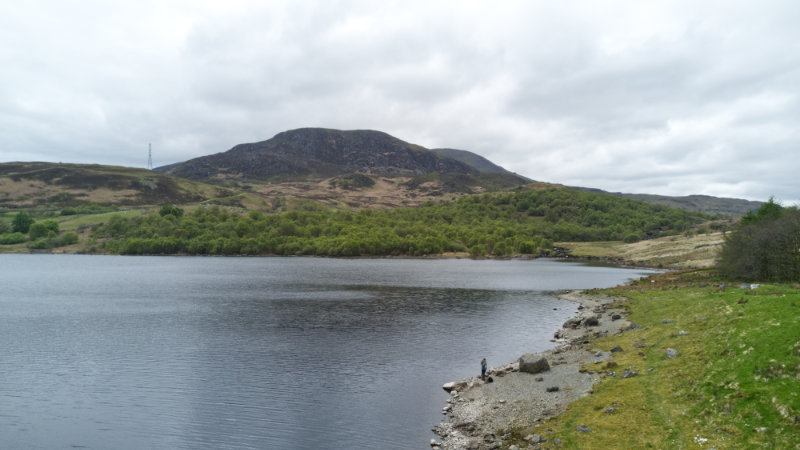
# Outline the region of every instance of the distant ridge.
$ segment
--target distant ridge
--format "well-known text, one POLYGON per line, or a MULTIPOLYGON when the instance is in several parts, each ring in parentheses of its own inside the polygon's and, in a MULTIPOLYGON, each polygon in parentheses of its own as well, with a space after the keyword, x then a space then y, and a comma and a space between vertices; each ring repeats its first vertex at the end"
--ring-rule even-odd
POLYGON ((723 198, 704 195, 698 195, 680 196, 676 197, 650 194, 637 194, 614 192, 609 192, 594 188, 574 187, 576 189, 584 190, 592 192, 610 194, 623 198, 641 201, 653 204, 659 204, 670 207, 682 209, 687 211, 700 212, 711 214, 726 214, 741 215, 751 211, 757 210, 764 202, 732 198, 723 198))

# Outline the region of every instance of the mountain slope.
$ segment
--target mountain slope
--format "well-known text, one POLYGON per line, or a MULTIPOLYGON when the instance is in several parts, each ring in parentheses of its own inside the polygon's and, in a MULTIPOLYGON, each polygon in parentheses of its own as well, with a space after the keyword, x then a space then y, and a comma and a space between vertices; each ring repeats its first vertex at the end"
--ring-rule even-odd
POLYGON ((469 165, 484 174, 512 174, 508 170, 496 165, 487 159, 470 151, 446 148, 438 148, 436 149, 432 149, 433 152, 443 157, 451 158, 469 165))
POLYGON ((213 196, 212 193, 218 189, 156 173, 143 169, 113 166, 35 162, 14 162, 12 163, 0 163, 0 207, 13 209, 20 208, 77 206, 90 204, 128 206, 135 205, 196 202, 213 196))

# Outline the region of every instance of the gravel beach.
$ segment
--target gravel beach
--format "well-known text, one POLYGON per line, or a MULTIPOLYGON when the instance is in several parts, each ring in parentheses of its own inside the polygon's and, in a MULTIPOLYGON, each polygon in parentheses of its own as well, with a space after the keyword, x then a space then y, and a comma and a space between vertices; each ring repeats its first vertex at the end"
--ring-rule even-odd
POLYGON ((504 436, 495 434, 500 430, 531 425, 537 421, 559 414, 565 410, 570 402, 591 393, 592 387, 599 379, 599 374, 579 371, 581 364, 605 361, 611 357, 611 352, 589 348, 585 341, 588 336, 614 334, 631 328, 631 323, 624 318, 621 311, 613 310, 613 304, 621 300, 617 297, 587 295, 577 291, 559 296, 563 299, 580 303, 578 315, 566 322, 555 334, 556 347, 535 356, 546 358, 550 369, 535 374, 519 371, 519 360, 490 370, 486 373, 494 379, 491 383, 482 381, 479 377, 448 383, 444 387, 451 395, 443 410, 449 417, 449 421, 441 424, 433 430, 443 438, 441 442, 431 441, 431 447, 441 449, 500 449, 504 436))

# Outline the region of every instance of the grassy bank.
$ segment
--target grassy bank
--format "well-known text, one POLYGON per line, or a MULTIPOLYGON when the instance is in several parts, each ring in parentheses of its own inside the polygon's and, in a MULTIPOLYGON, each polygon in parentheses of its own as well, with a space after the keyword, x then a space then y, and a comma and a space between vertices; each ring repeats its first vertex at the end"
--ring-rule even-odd
POLYGON ((615 336, 594 338, 588 347, 605 350, 618 346, 622 348, 610 362, 585 365, 582 369, 606 374, 590 395, 572 404, 565 414, 530 428, 515 431, 520 445, 524 436, 536 433, 548 438, 541 448, 555 448, 554 437, 563 441, 562 448, 795 448, 800 440, 800 290, 795 286, 762 285, 755 289, 740 289, 739 285, 723 284, 707 271, 663 274, 632 285, 605 291, 628 299, 624 304, 630 311, 629 319, 641 327, 615 336), (635 376, 622 378, 624 370, 636 372, 635 376), (678 351, 674 358, 667 356, 667 348, 678 351), (580 425, 586 425, 591 431, 577 431, 580 425))

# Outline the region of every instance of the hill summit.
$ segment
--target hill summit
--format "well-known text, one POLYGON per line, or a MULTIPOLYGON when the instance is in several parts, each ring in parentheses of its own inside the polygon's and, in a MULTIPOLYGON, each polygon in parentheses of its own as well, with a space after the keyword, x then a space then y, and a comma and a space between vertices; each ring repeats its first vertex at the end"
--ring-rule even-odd
POLYGON ((158 168, 154 170, 183 178, 202 180, 230 178, 256 180, 273 180, 305 178, 325 178, 354 173, 387 176, 415 176, 429 173, 477 175, 480 171, 468 163, 456 159, 401 140, 383 132, 371 130, 357 130, 347 131, 319 128, 302 128, 282 132, 265 141, 237 145, 225 152, 197 158, 184 162, 158 168))

